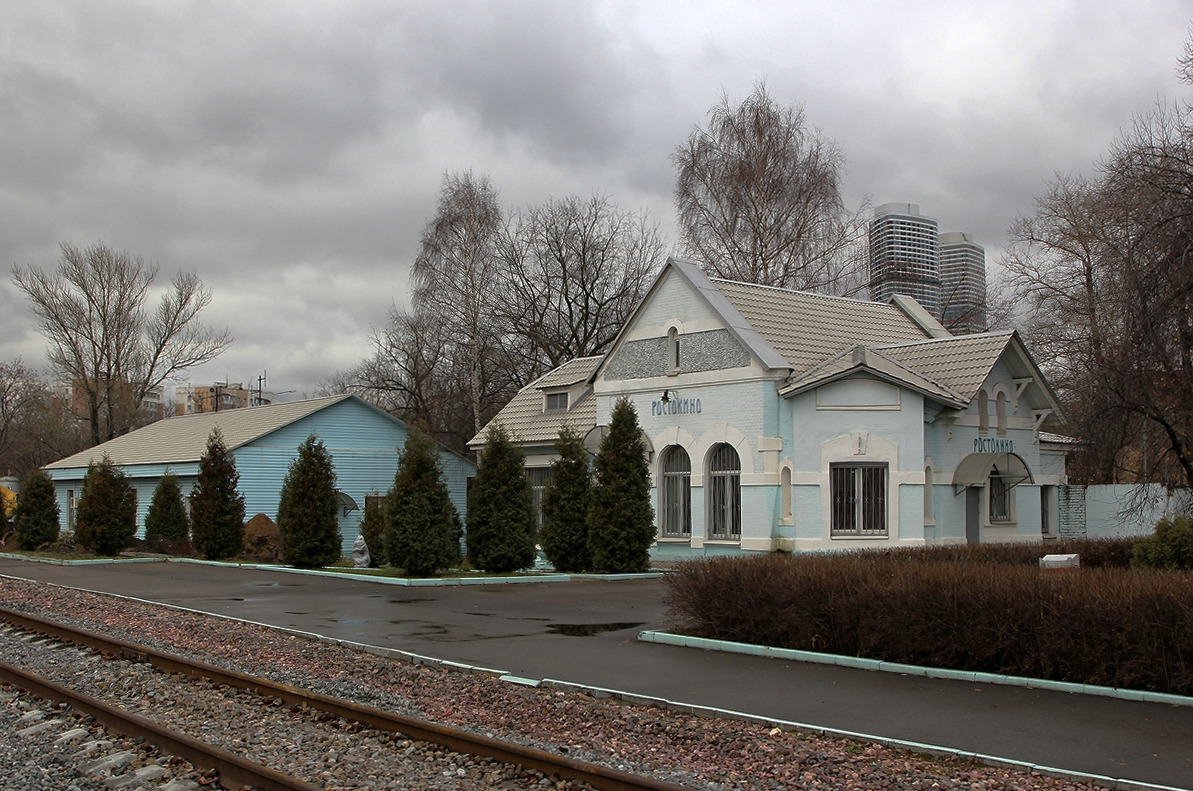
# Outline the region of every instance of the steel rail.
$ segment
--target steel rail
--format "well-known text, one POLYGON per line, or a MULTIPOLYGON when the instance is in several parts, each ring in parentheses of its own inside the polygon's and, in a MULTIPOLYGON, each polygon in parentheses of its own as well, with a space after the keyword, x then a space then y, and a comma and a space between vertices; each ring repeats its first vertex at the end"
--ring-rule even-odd
POLYGON ((19 627, 90 647, 102 652, 148 663, 166 672, 182 674, 280 699, 291 705, 302 705, 382 730, 401 733, 412 739, 435 743, 454 751, 490 758, 503 763, 519 765, 565 779, 581 781, 603 791, 691 791, 688 787, 549 753, 543 750, 505 742, 444 725, 393 713, 238 672, 75 628, 38 617, 0 607, 0 619, 19 627))
POLYGON ((167 753, 184 758, 198 768, 217 772, 221 786, 228 788, 250 787, 267 791, 319 791, 318 787, 238 756, 228 751, 171 729, 87 695, 29 673, 8 663, 0 662, 0 679, 39 697, 68 704, 75 711, 90 715, 108 729, 133 738, 140 737, 167 753))

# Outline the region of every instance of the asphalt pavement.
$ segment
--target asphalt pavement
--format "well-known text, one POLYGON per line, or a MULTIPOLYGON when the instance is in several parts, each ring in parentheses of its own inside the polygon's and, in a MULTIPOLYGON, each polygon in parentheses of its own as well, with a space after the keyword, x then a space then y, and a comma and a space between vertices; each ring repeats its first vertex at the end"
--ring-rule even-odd
POLYGON ((640 630, 667 630, 666 583, 659 579, 604 580, 435 587, 409 587, 258 569, 175 563, 154 563, 60 566, 0 558, 0 574, 121 595, 494 669, 525 679, 550 679, 754 715, 798 724, 960 751, 1079 773, 1183 789, 1193 789, 1193 707, 878 672, 639 642, 640 630))

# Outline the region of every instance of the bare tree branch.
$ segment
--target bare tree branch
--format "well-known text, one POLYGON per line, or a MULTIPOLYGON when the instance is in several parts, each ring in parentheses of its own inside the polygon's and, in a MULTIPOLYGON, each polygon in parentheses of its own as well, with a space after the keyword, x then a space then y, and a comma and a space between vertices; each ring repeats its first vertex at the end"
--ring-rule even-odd
POLYGON ((179 274, 153 314, 147 316, 144 307, 159 267, 100 243, 81 249, 63 243, 58 268, 51 272, 31 267, 13 267, 13 282, 26 294, 41 331, 50 343, 48 358, 52 367, 84 392, 93 445, 126 432, 135 425, 140 404, 149 391, 177 373, 215 358, 231 344, 230 333, 201 327, 197 316, 211 298, 194 274, 179 274))

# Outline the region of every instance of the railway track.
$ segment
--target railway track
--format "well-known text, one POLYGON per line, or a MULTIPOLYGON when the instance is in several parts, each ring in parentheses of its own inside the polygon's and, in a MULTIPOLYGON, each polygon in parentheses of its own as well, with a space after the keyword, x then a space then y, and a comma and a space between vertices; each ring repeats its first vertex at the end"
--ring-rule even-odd
MULTIPOLYGON (((215 695, 219 689, 237 690, 235 705, 250 705, 239 699, 252 698, 260 706, 295 717, 318 713, 314 718, 354 733, 375 732, 403 740, 405 755, 417 750, 411 743, 437 746, 437 755, 470 756, 481 762, 493 762, 534 772, 565 787, 588 787, 610 791, 682 791, 683 786, 577 760, 568 757, 316 693, 149 648, 0 607, 0 621, 6 623, 5 639, 13 639, 20 631, 26 644, 41 643, 38 650, 52 651, 63 644, 85 647, 109 660, 129 664, 129 676, 152 669, 162 678, 184 679, 191 688, 198 682, 201 694, 215 695)), ((224 788, 248 787, 283 791, 323 787, 296 778, 158 722, 159 717, 149 717, 75 690, 72 684, 64 684, 6 663, 0 663, 0 680, 45 699, 57 701, 91 717, 113 731, 144 740, 219 777, 224 788)), ((65 669, 65 675, 87 676, 87 669, 65 669)), ((499 775, 490 769, 474 770, 491 779, 499 775)), ((464 768, 454 771, 464 778, 464 768)), ((51 665, 64 663, 49 659, 51 665)), ((150 692, 149 697, 165 694, 150 692)))

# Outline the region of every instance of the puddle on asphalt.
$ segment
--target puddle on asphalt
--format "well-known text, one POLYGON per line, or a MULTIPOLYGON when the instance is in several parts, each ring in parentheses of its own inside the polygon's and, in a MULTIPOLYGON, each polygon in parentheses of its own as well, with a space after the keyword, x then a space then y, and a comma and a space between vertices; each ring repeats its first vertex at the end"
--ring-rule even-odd
POLYGON ((388 603, 399 604, 419 603, 421 602, 434 601, 434 599, 428 598, 410 598, 408 599, 390 599, 388 603))
POLYGON ((633 623, 576 624, 551 624, 547 633, 578 637, 591 636, 601 633, 633 628, 644 625, 642 621, 633 623))

